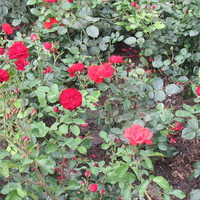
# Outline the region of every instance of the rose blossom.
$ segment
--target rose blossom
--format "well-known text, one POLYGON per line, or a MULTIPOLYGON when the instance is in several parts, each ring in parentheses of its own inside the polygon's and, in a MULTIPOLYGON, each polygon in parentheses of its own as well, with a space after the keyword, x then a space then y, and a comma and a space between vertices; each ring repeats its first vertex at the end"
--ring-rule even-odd
POLYGON ((2 46, 0 49, 0 55, 4 55, 5 51, 5 50, 2 46))
POLYGON ((5 81, 9 81, 9 75, 7 71, 2 69, 0 69, 0 82, 5 81))
POLYGON ((104 81, 104 78, 109 78, 113 75, 114 71, 114 69, 111 65, 110 63, 104 63, 104 64, 99 66, 95 65, 92 65, 88 67, 87 71, 89 78, 98 84, 104 81))
POLYGON ((137 2, 133 2, 131 5, 132 7, 136 7, 137 6, 137 2))
POLYGON ((119 64, 124 62, 122 57, 120 56, 114 55, 110 57, 109 60, 111 63, 118 63, 119 64))
POLYGON ((27 70, 24 68, 29 64, 27 60, 23 58, 21 58, 16 61, 14 63, 16 67, 16 70, 23 71, 27 70))
POLYGON ((74 1, 72 0, 66 0, 71 3, 72 2, 74 1))
POLYGON ((86 177, 90 177, 91 176, 91 172, 90 171, 86 171, 85 174, 86 177))
POLYGON ((63 107, 71 111, 72 110, 76 109, 77 107, 81 106, 82 102, 82 95, 77 89, 73 88, 70 88, 63 90, 60 95, 60 102, 63 107))
POLYGON ((45 71, 44 70, 44 74, 50 73, 54 73, 56 71, 53 71, 51 67, 47 67, 45 71))
POLYGON ((3 25, 2 23, 2 28, 5 34, 9 35, 14 33, 14 31, 13 27, 10 27, 12 26, 8 23, 4 23, 3 25))
POLYGON ((97 192, 98 188, 98 185, 96 184, 90 184, 89 187, 90 191, 95 192, 97 192))
POLYGON ((12 46, 8 49, 7 55, 9 55, 9 59, 14 59, 27 58, 29 56, 27 47, 24 45, 22 41, 15 41, 12 46))
POLYGON ((132 126, 125 129, 123 136, 128 139, 130 140, 130 144, 133 145, 135 145, 145 143, 149 145, 153 144, 152 143, 151 139, 153 135, 151 131, 148 129, 136 124, 133 124, 132 126))
POLYGON ((75 77, 77 75, 75 73, 79 71, 79 72, 83 72, 85 65, 81 63, 76 63, 74 64, 70 67, 69 67, 67 71, 69 72, 71 77, 75 77))
POLYGON ((196 92, 199 97, 200 95, 200 87, 199 85, 196 89, 196 92))
POLYGON ((103 190, 100 190, 100 194, 103 195, 105 194, 105 190, 101 189, 103 190))
POLYGON ((39 37, 35 34, 31 34, 30 37, 33 42, 37 41, 38 39, 39 41, 39 37))
POLYGON ((44 22, 44 28, 47 29, 51 29, 53 24, 59 23, 59 21, 58 21, 54 18, 51 17, 49 22, 47 21, 44 22))

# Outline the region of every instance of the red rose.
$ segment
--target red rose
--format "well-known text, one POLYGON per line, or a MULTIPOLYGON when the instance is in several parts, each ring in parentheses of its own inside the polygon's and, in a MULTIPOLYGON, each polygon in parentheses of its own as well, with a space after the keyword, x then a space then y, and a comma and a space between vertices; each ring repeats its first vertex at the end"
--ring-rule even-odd
POLYGON ((73 0, 66 0, 69 2, 73 2, 73 0))
POLYGON ((93 65, 89 66, 87 70, 87 71, 89 78, 98 84, 102 82, 103 82, 105 77, 108 78, 109 78, 113 75, 114 71, 114 69, 111 65, 110 63, 104 63, 104 64, 99 66, 93 65))
POLYGON ((131 5, 132 7, 136 7, 137 6, 137 2, 133 2, 131 5))
POLYGON ((43 45, 46 50, 50 50, 51 49, 53 45, 52 44, 47 42, 48 43, 44 43, 43 45))
POLYGON ((98 188, 98 185, 96 184, 90 184, 89 187, 90 191, 95 192, 97 192, 98 188))
POLYGON ((2 28, 5 34, 9 35, 14 33, 14 31, 13 27, 10 27, 12 26, 8 23, 4 23, 3 25, 2 23, 2 28))
POLYGON ((155 9, 156 7, 156 5, 152 5, 151 8, 151 9, 155 9))
POLYGON ((81 106, 82 102, 82 95, 77 89, 73 88, 69 88, 64 90, 63 90, 60 95, 60 102, 64 108, 65 108, 71 111, 72 110, 76 109, 77 107, 81 106))
POLYGON ((80 72, 82 72, 83 71, 85 66, 83 65, 85 64, 80 63, 76 63, 74 64, 70 67, 69 67, 67 71, 69 72, 71 77, 75 77, 77 75, 75 73, 79 71, 80 72))
POLYGON ((47 42, 48 43, 44 43, 43 45, 46 50, 48 50, 52 53, 57 51, 57 50, 55 47, 54 48, 52 44, 47 42))
POLYGON ((44 70, 44 74, 50 73, 54 73, 56 71, 53 71, 51 67, 47 67, 45 71, 44 70))
POLYGON ((24 58, 24 59, 28 57, 29 56, 27 47, 24 45, 22 41, 15 41, 13 45, 8 49, 7 55, 9 55, 9 59, 17 59, 24 58))
POLYGON ((48 21, 44 22, 44 28, 47 29, 51 29, 53 24, 58 23, 60 22, 58 21, 54 18, 50 18, 50 20, 51 21, 47 22, 48 21))
POLYGON ((169 129, 174 130, 182 130, 184 128, 180 122, 175 122, 175 124, 169 129))
POLYGON ((58 1, 56 0, 45 0, 45 2, 53 3, 58 1))
POLYGON ((123 63, 124 62, 122 57, 120 56, 114 55, 110 57, 109 60, 111 63, 123 63))
POLYGON ((29 64, 27 60, 23 58, 21 58, 16 61, 14 63, 16 67, 16 70, 23 71, 27 70, 25 69, 25 65, 26 66, 29 64))
POLYGON ((199 85, 196 89, 196 92, 199 97, 200 95, 200 87, 199 85))
POLYGON ((36 34, 31 34, 31 36, 30 37, 33 42, 34 42, 40 39, 39 38, 36 34))
POLYGON ((5 53, 5 49, 4 48, 0 48, 0 55, 3 55, 5 53))
POLYGON ((9 75, 7 71, 2 69, 0 69, 0 82, 5 81, 9 81, 9 75))
POLYGON ((148 129, 136 124, 134 124, 130 127, 126 128, 126 129, 123 135, 124 137, 130 140, 130 144, 133 145, 135 145, 145 143, 149 145, 153 144, 152 143, 151 139, 153 135, 151 131, 148 129))
POLYGON ((104 81, 104 78, 102 77, 101 76, 98 72, 99 70, 99 66, 95 65, 92 65, 88 67, 87 71, 89 78, 98 84, 104 81))
POLYGON ((114 68, 112 67, 110 63, 104 63, 102 68, 104 69, 101 71, 102 75, 101 76, 108 78, 110 78, 113 74, 114 72, 114 68))

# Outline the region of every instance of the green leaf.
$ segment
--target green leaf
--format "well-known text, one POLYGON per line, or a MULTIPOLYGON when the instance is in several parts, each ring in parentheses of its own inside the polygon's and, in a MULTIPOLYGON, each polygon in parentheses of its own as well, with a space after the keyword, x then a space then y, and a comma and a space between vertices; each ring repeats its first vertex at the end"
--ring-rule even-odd
POLYGON ((17 193, 20 197, 25 198, 27 195, 27 191, 21 189, 23 188, 19 187, 17 189, 17 193))
POLYGON ((158 60, 156 60, 152 62, 153 67, 157 68, 161 68, 163 66, 163 62, 158 60))
POLYGON ((86 28, 86 32, 88 35, 89 36, 94 38, 98 37, 99 33, 99 30, 96 26, 92 25, 86 28))
POLYGON ((82 154, 86 154, 87 153, 87 149, 85 147, 81 146, 80 146, 76 149, 82 154))
POLYGON ((70 125, 70 129, 74 135, 78 136, 80 133, 80 128, 76 125, 70 125))
POLYGON ((3 166, 5 167, 0 168, 0 174, 7 178, 9 177, 9 172, 8 165, 3 166))
POLYGON ((139 186, 138 188, 139 194, 144 194, 150 182, 149 180, 144 180, 139 186))
POLYGON ((182 138, 189 140, 191 140, 195 138, 196 134, 197 133, 192 130, 194 129, 192 129, 188 127, 189 128, 184 128, 182 132, 182 138))
POLYGON ((103 143, 101 146, 101 148, 105 150, 109 148, 110 146, 107 144, 103 143))
POLYGON ((183 191, 179 190, 173 190, 168 193, 177 197, 177 198, 182 199, 186 197, 186 196, 183 191))
POLYGON ((192 119, 188 121, 188 127, 195 131, 200 128, 199 127, 199 126, 197 121, 192 119))
POLYGON ((31 10, 30 10, 32 14, 36 16, 40 16, 41 12, 37 9, 35 8, 31 8, 31 10))
POLYGON ((81 187, 80 183, 76 182, 78 181, 70 180, 68 183, 66 190, 77 190, 81 187))
POLYGON ((191 38, 192 37, 195 36, 199 34, 199 31, 197 30, 190 30, 189 34, 191 38))
POLYGON ((182 88, 176 84, 170 84, 166 86, 165 90, 168 95, 171 95, 179 93, 182 91, 182 88))
POLYGON ((143 167, 152 171, 153 171, 154 167, 152 162, 150 158, 146 157, 145 159, 144 157, 143 167))
POLYGON ((153 53, 154 52, 150 49, 145 49, 144 54, 146 56, 151 56, 153 53))
POLYGON ((49 156, 48 157, 38 158, 36 160, 38 164, 41 168, 43 170, 47 173, 54 174, 54 169, 56 164, 54 159, 49 156))
POLYGON ((105 142, 108 142, 109 141, 108 134, 106 132, 102 131, 99 133, 99 136, 103 139, 104 139, 105 142))
POLYGON ((175 112, 175 115, 179 117, 189 117, 190 115, 191 114, 187 111, 183 110, 179 110, 175 112))
POLYGON ((145 39, 143 38, 139 38, 138 40, 137 38, 137 42, 139 45, 143 45, 145 43, 145 39))
POLYGON ((164 101, 166 97, 166 95, 164 91, 160 90, 161 91, 155 91, 155 99, 159 101, 164 101))
POLYGON ((48 154, 54 152, 58 149, 57 145, 53 143, 48 144, 45 148, 45 152, 48 154))
POLYGON ((170 186, 167 180, 161 176, 158 176, 154 178, 153 181, 158 185, 165 190, 169 189, 170 187, 170 186))
POLYGON ((125 43, 128 45, 130 45, 135 44, 137 40, 136 39, 135 37, 129 37, 125 39, 124 42, 125 43))
POLYGON ((168 147, 166 143, 160 143, 159 142, 158 147, 161 151, 165 151, 169 148, 168 147))
POLYGON ((157 21, 154 25, 156 29, 162 29, 166 27, 167 26, 163 24, 159 21, 157 21))
POLYGON ((124 175, 127 171, 129 167, 125 164, 123 164, 115 170, 115 174, 117 177, 121 177, 124 176, 124 175))
POLYGON ((27 3, 27 5, 32 5, 36 4, 36 0, 28 0, 27 3))
POLYGON ((19 26, 21 22, 21 19, 15 19, 12 21, 12 25, 15 26, 19 26))
POLYGON ((59 26, 57 30, 58 34, 59 35, 65 35, 67 32, 68 31, 66 27, 62 26, 60 26, 60 28, 59 26))
POLYGON ((200 194, 200 189, 196 189, 191 192, 190 193, 190 200, 199 200, 200 194))
POLYGON ((132 186, 128 185, 130 186, 128 186, 123 189, 121 194, 122 194, 123 199, 127 200, 132 198, 131 197, 132 193, 131 195, 132 186))
POLYGON ((13 190, 7 195, 5 200, 22 200, 22 198, 18 195, 16 190, 13 190))
POLYGON ((10 156, 10 153, 8 151, 4 150, 0 150, 0 159, 4 159, 6 156, 10 156))
POLYGON ((154 79, 153 80, 153 86, 155 90, 159 90, 163 88, 164 83, 162 79, 158 77, 154 79))
POLYGON ((59 131, 64 134, 68 133, 68 126, 65 124, 61 124, 63 125, 59 126, 59 131))
POLYGON ((85 122, 83 119, 75 118, 74 121, 75 124, 84 124, 85 122))

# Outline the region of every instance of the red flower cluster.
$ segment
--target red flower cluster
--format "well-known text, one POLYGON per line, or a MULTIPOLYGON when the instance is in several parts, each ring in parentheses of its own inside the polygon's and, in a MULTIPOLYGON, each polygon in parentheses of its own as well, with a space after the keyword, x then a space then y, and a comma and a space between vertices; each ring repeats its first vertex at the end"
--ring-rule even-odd
POLYGON ((60 95, 60 102, 63 107, 71 111, 72 110, 76 109, 77 107, 81 106, 82 102, 82 95, 77 89, 73 88, 70 88, 63 90, 60 95))
POLYGON ((199 85, 196 89, 196 92, 199 97, 200 95, 200 87, 199 85))
POLYGON ((114 71, 114 69, 111 65, 110 63, 104 63, 104 64, 99 66, 95 65, 92 65, 88 67, 87 71, 89 78, 98 84, 104 81, 104 78, 109 78, 113 75, 114 71))
POLYGON ((5 81, 9 81, 9 75, 7 71, 2 69, 0 69, 0 82, 5 81))
POLYGON ((47 21, 44 22, 44 28, 47 29, 51 29, 53 24, 59 23, 59 21, 58 21, 54 18, 50 18, 50 21, 49 22, 47 21))
POLYGON ((130 144, 133 145, 141 144, 145 143, 149 145, 153 144, 151 139, 153 135, 151 131, 148 129, 136 124, 134 124, 130 127, 126 128, 126 129, 123 135, 124 137, 130 140, 130 144))
POLYGON ((57 0, 46 0, 43 2, 47 2, 52 3, 57 2, 57 0))
POLYGON ((184 128, 180 122, 175 122, 175 124, 169 129, 174 130, 182 130, 184 128))
POLYGON ((25 66, 29 63, 28 62, 26 59, 29 55, 27 47, 24 45, 22 41, 15 41, 13 45, 8 49, 7 55, 9 55, 9 59, 18 59, 15 63, 17 71, 18 70, 23 71, 25 70, 25 66))
POLYGON ((98 185, 96 184, 90 184, 89 187, 90 191, 95 192, 97 192, 98 188, 98 185))
POLYGON ((14 33, 14 29, 9 23, 5 23, 3 24, 2 25, 2 30, 3 30, 5 34, 9 35, 14 33))
POLYGON ((44 70, 44 74, 50 73, 54 73, 56 71, 53 71, 51 67, 47 67, 45 71, 44 70))
POLYGON ((114 55, 110 57, 109 60, 111 63, 118 63, 119 64, 124 62, 122 57, 120 56, 114 55))
POLYGON ((81 63, 76 63, 74 64, 70 67, 69 67, 67 71, 69 72, 71 77, 75 77, 77 75, 74 73, 79 72, 83 72, 85 65, 81 63))

